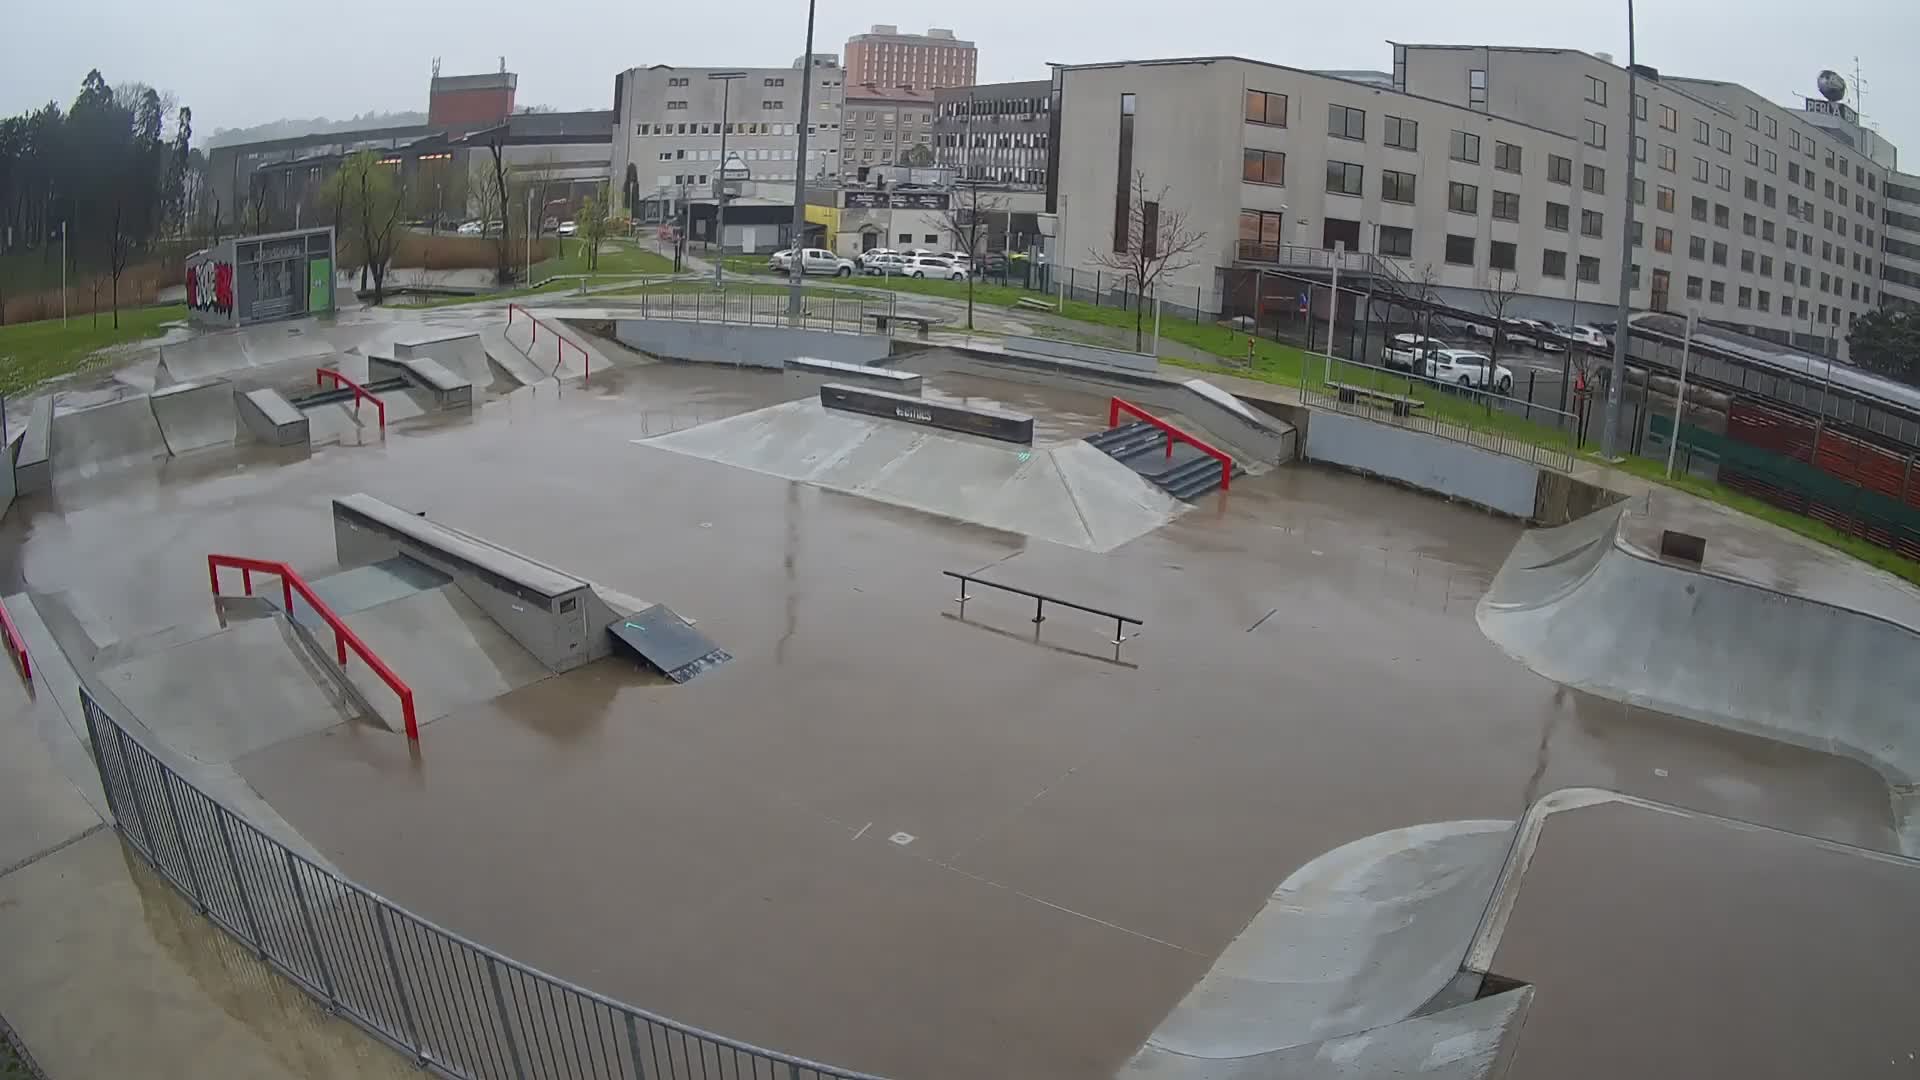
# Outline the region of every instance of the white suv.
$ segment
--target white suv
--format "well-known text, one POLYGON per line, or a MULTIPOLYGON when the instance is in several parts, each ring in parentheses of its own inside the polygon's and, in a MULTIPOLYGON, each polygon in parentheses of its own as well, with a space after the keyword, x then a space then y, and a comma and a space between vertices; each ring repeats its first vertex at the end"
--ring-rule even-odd
MULTIPOLYGON (((801 251, 801 273, 845 277, 851 277, 855 271, 855 264, 850 260, 839 257, 830 251, 823 249, 808 248, 801 251)), ((777 251, 769 258, 769 270, 780 273, 790 273, 793 253, 789 251, 777 251)))
POLYGON ((1437 349, 1427 355, 1425 364, 1427 377, 1443 383, 1453 383, 1475 389, 1489 389, 1504 395, 1511 391, 1513 383, 1513 372, 1504 365, 1493 365, 1493 373, 1489 382, 1488 367, 1492 362, 1486 355, 1466 350, 1454 349, 1437 349))
POLYGON ((919 278, 932 277, 958 281, 966 279, 967 271, 946 259, 928 255, 921 255, 909 259, 903 271, 910 277, 919 278))
POLYGON ((1399 334, 1390 339, 1383 354, 1384 366, 1413 372, 1419 370, 1421 362, 1427 354, 1447 347, 1446 342, 1414 334, 1399 334))

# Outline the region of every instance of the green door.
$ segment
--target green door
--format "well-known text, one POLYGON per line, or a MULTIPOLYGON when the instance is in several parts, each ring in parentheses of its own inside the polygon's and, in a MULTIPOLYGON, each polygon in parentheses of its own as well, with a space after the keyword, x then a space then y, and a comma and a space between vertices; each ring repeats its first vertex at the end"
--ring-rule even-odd
POLYGON ((309 314, 333 311, 333 271, 331 258, 323 256, 310 258, 308 262, 309 274, 309 291, 307 309, 309 314))

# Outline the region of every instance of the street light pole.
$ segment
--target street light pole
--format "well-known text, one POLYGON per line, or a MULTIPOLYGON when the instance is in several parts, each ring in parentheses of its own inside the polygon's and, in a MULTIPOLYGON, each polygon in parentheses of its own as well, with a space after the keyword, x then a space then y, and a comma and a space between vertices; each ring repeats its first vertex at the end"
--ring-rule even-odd
POLYGON ((808 128, 811 121, 811 87, 815 77, 812 53, 815 21, 815 0, 808 0, 808 9, 804 51, 802 57, 803 80, 801 89, 797 155, 794 177, 795 187, 792 219, 789 268, 790 278, 788 305, 789 322, 796 326, 800 325, 802 304, 803 249, 806 199, 805 195, 808 151, 808 128))
POLYGON ((1634 144, 1637 137, 1637 80, 1633 0, 1627 0, 1629 44, 1628 59, 1627 138, 1625 148, 1627 182, 1624 186, 1618 296, 1614 349, 1609 378, 1601 448, 1602 455, 1610 459, 1617 456, 1619 417, 1629 336, 1633 212, 1633 185, 1635 166, 1634 144))
POLYGON ((723 107, 720 128, 721 141, 719 153, 720 164, 716 174, 716 193, 717 197, 716 232, 720 245, 719 258, 715 260, 714 275, 716 288, 723 287, 723 272, 725 252, 724 239, 725 212, 727 199, 726 175, 728 122, 731 82, 745 77, 745 71, 709 72, 709 80, 723 82, 723 107))

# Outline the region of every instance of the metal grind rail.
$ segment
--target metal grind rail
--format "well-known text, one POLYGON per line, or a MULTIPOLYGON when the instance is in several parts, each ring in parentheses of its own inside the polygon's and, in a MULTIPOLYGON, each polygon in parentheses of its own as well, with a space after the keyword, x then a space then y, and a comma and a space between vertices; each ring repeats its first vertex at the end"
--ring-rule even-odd
POLYGON ((966 602, 974 598, 967 591, 969 584, 977 584, 1033 599, 1035 603, 1035 614, 1031 620, 1037 627, 1046 620, 1045 607, 1048 603, 1115 621, 1114 660, 1119 662, 1121 645, 1138 637, 1145 627, 1142 620, 1015 586, 983 579, 974 575, 943 569, 943 575, 957 579, 961 584, 959 596, 955 598, 959 606, 959 616, 964 619, 966 602), (1123 628, 1129 624, 1142 628, 1133 635, 1126 635, 1123 628))
POLYGON ((413 693, 408 685, 350 629, 291 567, 284 563, 211 553, 208 557, 210 584, 216 597, 220 594, 219 569, 223 566, 242 570, 243 589, 247 596, 253 595, 252 574, 257 572, 275 575, 281 579, 285 609, 289 618, 293 617, 293 593, 298 592, 334 632, 337 659, 344 672, 349 650, 357 654, 395 693, 401 704, 406 734, 409 739, 417 742, 419 736, 413 693))
MULTIPOLYGON (((555 340, 555 365, 549 374, 557 378, 564 361, 564 349, 570 347, 580 354, 583 366, 583 383, 590 383, 591 367, 590 354, 578 343, 570 340, 550 328, 549 333, 555 340)), ((514 303, 508 303, 507 331, 512 329, 516 315, 522 316, 531 324, 531 335, 528 350, 530 360, 533 347, 537 343, 540 324, 528 309, 514 303)))
POLYGON ((8 653, 14 658, 24 682, 31 684, 32 680, 30 660, 27 647, 23 637, 6 608, 4 602, 0 602, 0 637, 4 637, 4 643, 8 653))
POLYGON ((1221 463, 1221 490, 1229 490, 1233 461, 1230 455, 1164 421, 1141 408, 1118 397, 1112 397, 1110 401, 1108 428, 1118 427, 1119 417, 1124 413, 1145 422, 1168 436, 1167 455, 1171 459, 1174 442, 1185 442, 1221 463))
POLYGON ((445 929, 295 853, 179 775, 128 730, 134 719, 99 701, 82 685, 79 694, 96 768, 121 838, 208 919, 325 1007, 416 1062, 426 1075, 467 1080, 873 1080, 877 1078, 761 1048, 672 1021, 546 974, 445 929))
POLYGON ((387 420, 385 403, 375 395, 337 370, 329 368, 321 368, 316 371, 316 385, 324 387, 329 380, 333 381, 337 387, 344 387, 352 390, 355 400, 355 413, 358 415, 360 400, 371 401, 378 411, 380 428, 384 434, 387 420))

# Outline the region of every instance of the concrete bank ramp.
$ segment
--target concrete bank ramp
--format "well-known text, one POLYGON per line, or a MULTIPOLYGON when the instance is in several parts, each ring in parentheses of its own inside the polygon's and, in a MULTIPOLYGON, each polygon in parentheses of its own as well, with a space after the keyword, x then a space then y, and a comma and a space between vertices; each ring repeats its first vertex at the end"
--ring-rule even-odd
POLYGON ((1131 470, 1080 440, 1033 448, 824 408, 815 399, 773 406, 654 438, 633 440, 640 444, 1096 552, 1108 551, 1168 522, 1187 508, 1131 470))
POLYGON ((177 456, 197 450, 232 445, 237 436, 239 426, 233 388, 226 380, 213 379, 203 381, 180 383, 155 390, 150 398, 150 404, 169 453, 177 456))
MULTIPOLYGON (((350 628, 407 683, 414 693, 417 719, 422 723, 444 716, 462 706, 484 701, 548 677, 549 670, 453 584, 447 584, 341 616, 350 628)), ((396 695, 363 664, 349 663, 346 675, 394 731, 405 727, 396 695)))
MULTIPOLYGON (((1555 529, 1525 535, 1476 608, 1480 627, 1495 644, 1545 678, 1608 698, 1847 756, 1874 766, 1898 789, 1920 780, 1920 730, 1913 721, 1913 704, 1920 699, 1920 632, 1891 621, 1658 559, 1621 541, 1618 532, 1632 510, 1616 505, 1555 529)), ((1902 828, 1903 848, 1914 853, 1920 828, 1902 828)))
MULTIPOLYGON (((1513 821, 1471 820, 1426 824, 1376 834, 1325 853, 1290 875, 1119 1075, 1130 1080, 1185 1080, 1286 1075, 1276 1069, 1281 1061, 1310 1066, 1318 1055, 1313 1045, 1401 1023, 1441 992, 1458 972, 1500 875, 1513 834, 1513 821)), ((1499 1045, 1497 1028, 1478 1041, 1490 1052, 1499 1045)), ((1298 1076, 1355 1076, 1367 1074, 1308 1070, 1298 1076)))
POLYGON ((50 460, 55 477, 65 476, 88 477, 169 456, 168 447, 147 395, 137 395, 78 410, 62 411, 56 408, 53 417, 50 460))

